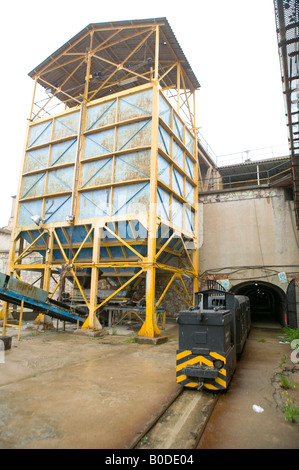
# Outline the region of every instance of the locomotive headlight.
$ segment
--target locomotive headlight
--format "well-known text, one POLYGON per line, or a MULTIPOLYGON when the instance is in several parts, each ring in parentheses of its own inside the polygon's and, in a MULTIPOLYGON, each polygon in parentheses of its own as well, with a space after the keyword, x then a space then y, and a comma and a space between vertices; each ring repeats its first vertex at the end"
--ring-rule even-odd
POLYGON ((223 361, 219 360, 215 360, 214 363, 214 367, 219 370, 220 369, 223 367, 224 363, 223 361))

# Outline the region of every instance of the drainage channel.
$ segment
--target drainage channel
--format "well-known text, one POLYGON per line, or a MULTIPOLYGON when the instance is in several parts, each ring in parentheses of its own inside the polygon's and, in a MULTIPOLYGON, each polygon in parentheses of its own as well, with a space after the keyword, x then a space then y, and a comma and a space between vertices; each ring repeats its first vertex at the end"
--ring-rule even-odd
POLYGON ((216 404, 219 394, 209 392, 184 389, 152 426, 143 436, 133 448, 136 449, 195 449, 202 435, 211 414, 216 404))

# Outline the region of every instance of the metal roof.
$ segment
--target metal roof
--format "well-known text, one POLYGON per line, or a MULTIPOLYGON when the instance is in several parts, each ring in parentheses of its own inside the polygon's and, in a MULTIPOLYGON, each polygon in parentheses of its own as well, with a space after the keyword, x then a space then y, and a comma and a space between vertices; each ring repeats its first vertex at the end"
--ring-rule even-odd
POLYGON ((122 90, 146 83, 155 64, 155 30, 159 24, 159 77, 163 86, 171 87, 177 85, 177 71, 175 67, 170 70, 174 63, 180 63, 184 73, 186 89, 194 90, 198 89, 200 85, 173 32, 166 18, 149 19, 90 24, 63 45, 29 73, 30 78, 37 78, 37 82, 45 88, 56 93, 56 97, 70 106, 76 105, 81 101, 84 90, 86 74, 86 58, 91 50, 91 63, 89 87, 89 95, 94 99, 110 94, 116 91, 120 91, 119 84, 122 83, 122 90), (101 84, 105 84, 98 92, 101 84))

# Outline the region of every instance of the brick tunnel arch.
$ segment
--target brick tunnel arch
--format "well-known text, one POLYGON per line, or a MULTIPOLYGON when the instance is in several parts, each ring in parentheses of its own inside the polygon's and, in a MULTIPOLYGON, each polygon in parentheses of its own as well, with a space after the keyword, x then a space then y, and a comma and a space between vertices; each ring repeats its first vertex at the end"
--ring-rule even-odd
POLYGON ((286 294, 281 288, 273 284, 267 282, 256 280, 243 282, 233 287, 229 290, 237 295, 245 295, 249 297, 251 306, 251 317, 252 321, 262 321, 266 323, 277 322, 282 325, 285 325, 286 299, 286 294))

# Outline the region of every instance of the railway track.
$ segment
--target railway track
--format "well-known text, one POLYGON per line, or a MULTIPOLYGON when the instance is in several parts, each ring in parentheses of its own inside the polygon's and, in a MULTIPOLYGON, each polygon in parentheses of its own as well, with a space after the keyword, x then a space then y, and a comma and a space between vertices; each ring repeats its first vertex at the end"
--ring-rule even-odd
POLYGON ((138 441, 133 444, 131 448, 138 449, 194 449, 196 448, 218 399, 219 393, 212 393, 208 391, 199 391, 182 388, 174 399, 168 405, 165 411, 143 432, 138 441))

